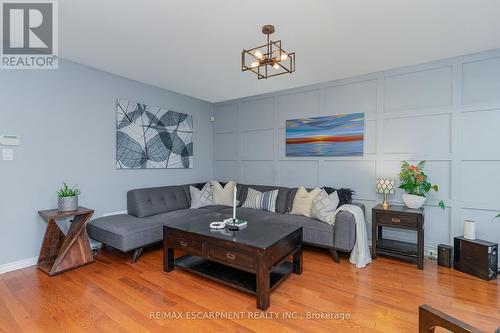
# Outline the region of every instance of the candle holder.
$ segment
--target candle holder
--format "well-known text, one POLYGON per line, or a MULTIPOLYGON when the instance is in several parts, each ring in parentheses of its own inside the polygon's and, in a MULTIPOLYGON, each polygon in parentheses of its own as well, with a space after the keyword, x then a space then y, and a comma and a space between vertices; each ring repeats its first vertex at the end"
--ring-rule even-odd
POLYGON ((235 184, 234 188, 233 205, 233 210, 232 223, 233 224, 229 223, 227 225, 228 230, 232 231, 236 231, 240 229, 240 226, 236 225, 236 220, 237 222, 236 215, 237 197, 237 188, 235 184))
POLYGON ((240 229, 240 228, 236 223, 237 220, 233 218, 232 221, 232 223, 227 224, 227 226, 228 230, 232 231, 236 231, 240 229))

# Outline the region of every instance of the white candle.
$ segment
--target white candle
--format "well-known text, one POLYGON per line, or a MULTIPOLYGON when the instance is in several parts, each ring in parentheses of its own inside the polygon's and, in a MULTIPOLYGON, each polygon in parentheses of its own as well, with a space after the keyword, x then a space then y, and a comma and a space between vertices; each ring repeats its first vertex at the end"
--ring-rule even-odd
POLYGON ((472 240, 475 240, 476 238, 476 223, 475 221, 465 220, 464 223, 464 238, 472 240))
POLYGON ((234 193, 233 206, 233 221, 236 221, 236 202, 237 190, 235 185, 234 189, 234 193))

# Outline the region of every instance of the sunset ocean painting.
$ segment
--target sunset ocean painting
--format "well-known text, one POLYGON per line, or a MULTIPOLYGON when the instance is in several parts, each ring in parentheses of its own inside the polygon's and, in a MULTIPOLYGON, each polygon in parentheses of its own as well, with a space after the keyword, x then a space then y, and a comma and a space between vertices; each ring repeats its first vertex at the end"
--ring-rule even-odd
POLYGON ((364 113, 355 113, 353 114, 341 114, 333 116, 328 116, 300 119, 286 120, 286 157, 328 157, 351 156, 363 156, 364 128, 364 113))

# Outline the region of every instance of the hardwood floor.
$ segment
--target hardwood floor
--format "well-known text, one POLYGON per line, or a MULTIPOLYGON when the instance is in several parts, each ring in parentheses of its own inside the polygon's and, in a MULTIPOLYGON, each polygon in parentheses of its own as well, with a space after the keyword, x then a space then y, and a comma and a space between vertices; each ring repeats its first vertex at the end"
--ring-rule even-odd
POLYGON ((160 249, 146 250, 136 264, 130 264, 130 257, 115 252, 103 251, 97 255, 95 263, 51 278, 33 267, 0 275, 0 331, 8 332, 227 332, 417 332, 418 306, 426 303, 488 332, 493 332, 500 324, 500 284, 498 280, 486 282, 454 270, 439 267, 432 261, 425 261, 425 271, 417 270, 415 266, 390 259, 381 258, 364 269, 357 269, 343 257, 340 264, 334 264, 328 251, 306 248, 304 252, 304 270, 302 275, 292 275, 271 294, 271 305, 267 312, 256 310, 255 297, 179 270, 167 274, 162 271, 162 253, 160 249), (338 312, 350 314, 348 319, 292 319, 284 316, 305 316, 307 312, 328 314, 338 312), (201 318, 188 320, 187 316, 216 315, 226 311, 243 318, 210 320, 201 318), (267 314, 267 319, 249 318, 267 314), (180 315, 183 319, 173 319, 180 315))

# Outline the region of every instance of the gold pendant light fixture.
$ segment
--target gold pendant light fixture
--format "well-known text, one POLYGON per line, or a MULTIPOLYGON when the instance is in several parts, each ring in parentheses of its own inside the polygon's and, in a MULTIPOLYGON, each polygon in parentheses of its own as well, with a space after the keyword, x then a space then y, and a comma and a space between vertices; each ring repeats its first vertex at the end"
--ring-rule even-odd
POLYGON ((262 29, 263 34, 267 35, 267 42, 266 44, 242 51, 242 71, 244 72, 249 70, 256 74, 258 79, 267 79, 267 78, 284 74, 292 74, 295 70, 295 52, 287 52, 281 48, 281 40, 275 41, 270 40, 270 36, 275 30, 274 25, 265 25, 262 29))

